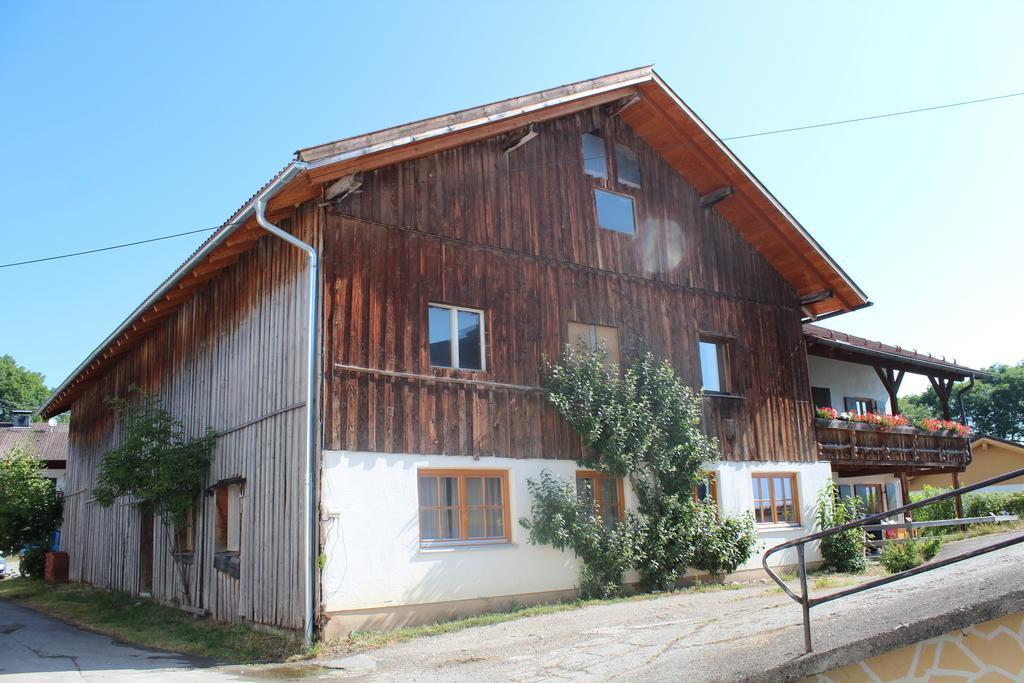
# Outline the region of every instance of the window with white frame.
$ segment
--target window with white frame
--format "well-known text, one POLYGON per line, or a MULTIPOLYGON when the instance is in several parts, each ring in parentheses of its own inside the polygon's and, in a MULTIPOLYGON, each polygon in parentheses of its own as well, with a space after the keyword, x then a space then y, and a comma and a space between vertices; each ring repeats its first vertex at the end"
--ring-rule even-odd
POLYGON ((438 367, 473 370, 485 370, 485 336, 483 311, 479 310, 439 304, 430 304, 428 311, 429 353, 431 366, 438 367))

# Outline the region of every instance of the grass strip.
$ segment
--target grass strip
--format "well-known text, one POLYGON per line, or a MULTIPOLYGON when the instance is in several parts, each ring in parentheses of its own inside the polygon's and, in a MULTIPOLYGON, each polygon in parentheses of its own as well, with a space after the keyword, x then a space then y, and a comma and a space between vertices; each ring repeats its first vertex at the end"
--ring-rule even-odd
POLYGON ((306 654, 300 641, 284 635, 256 629, 247 624, 228 624, 197 616, 119 591, 108 591, 79 584, 64 584, 51 586, 40 580, 15 578, 0 581, 0 597, 87 629, 111 636, 122 642, 213 659, 223 663, 252 663, 284 660, 290 657, 306 654))

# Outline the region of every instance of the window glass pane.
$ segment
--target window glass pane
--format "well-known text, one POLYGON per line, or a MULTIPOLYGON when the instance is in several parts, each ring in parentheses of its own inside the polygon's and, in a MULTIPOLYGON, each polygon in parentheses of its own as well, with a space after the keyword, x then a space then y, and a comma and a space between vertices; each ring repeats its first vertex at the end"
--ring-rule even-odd
POLYGON ((478 312, 457 311, 459 355, 459 368, 482 370, 481 335, 481 316, 478 312))
POLYGON ((451 310, 446 308, 431 306, 429 310, 429 333, 430 365, 440 367, 452 367, 451 330, 451 310))
POLYGON ((440 504, 444 506, 457 506, 459 502, 458 481, 458 477, 445 477, 441 479, 441 499, 440 504))
POLYGON ((718 345, 710 342, 700 341, 699 346, 702 380, 703 389, 710 391, 722 391, 722 386, 719 371, 719 352, 718 345))
POLYGON ((618 508, 618 489, 617 480, 610 478, 602 478, 600 490, 601 497, 600 501, 602 509, 607 508, 618 508))
POLYGON ((616 327, 595 325, 595 337, 598 346, 603 346, 607 355, 607 362, 611 364, 620 364, 620 356, 618 332, 616 327))
POLYGON ((456 539, 461 538, 459 512, 457 508, 441 509, 441 538, 448 539, 456 539))
POLYGON ((469 506, 483 505, 484 501, 483 478, 477 477, 474 477, 465 479, 466 487, 466 501, 469 506))
POLYGON ((491 505, 503 505, 502 488, 502 479, 499 477, 488 477, 486 480, 486 504, 491 505))
POLYGON ((638 187, 641 185, 640 166, 638 157, 634 150, 626 145, 619 143, 615 143, 615 149, 617 168, 617 174, 620 182, 633 185, 638 187))
POLYGON ((582 351, 587 351, 592 350, 591 339, 591 326, 585 323, 575 322, 568 322, 568 338, 567 343, 582 351))
POLYGON ((502 508, 489 508, 487 511, 487 528, 489 537, 504 537, 505 533, 504 526, 504 517, 502 508))
POLYGON ((420 519, 421 539, 426 540, 435 540, 441 538, 439 523, 439 515, 437 510, 421 510, 420 515, 420 519))
POLYGON ((597 177, 604 178, 608 177, 604 140, 600 137, 590 133, 582 135, 582 147, 585 173, 597 177))
POLYGON ((467 538, 482 538, 486 536, 485 527, 485 512, 483 508, 470 508, 467 513, 467 538))
POLYGON ((420 507, 432 507, 438 505, 438 498, 437 477, 424 476, 419 478, 419 503, 420 507))
POLYGON ((589 477, 577 477, 576 484, 577 493, 578 497, 584 501, 593 509, 594 505, 594 480, 589 477))
POLYGON ((595 198, 597 210, 598 224, 603 228, 629 234, 635 234, 635 224, 634 203, 631 197, 616 194, 595 188, 595 198))

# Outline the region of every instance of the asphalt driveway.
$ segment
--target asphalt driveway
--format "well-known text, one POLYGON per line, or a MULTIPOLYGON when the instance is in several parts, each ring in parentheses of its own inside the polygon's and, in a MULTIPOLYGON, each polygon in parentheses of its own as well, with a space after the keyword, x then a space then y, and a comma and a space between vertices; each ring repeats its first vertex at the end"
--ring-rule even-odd
POLYGON ((70 681, 117 680, 146 681, 165 680, 172 676, 177 680, 209 680, 211 672, 204 669, 209 663, 176 654, 139 648, 118 643, 110 637, 75 628, 60 621, 6 601, 0 601, 0 678, 16 677, 18 681, 70 681))

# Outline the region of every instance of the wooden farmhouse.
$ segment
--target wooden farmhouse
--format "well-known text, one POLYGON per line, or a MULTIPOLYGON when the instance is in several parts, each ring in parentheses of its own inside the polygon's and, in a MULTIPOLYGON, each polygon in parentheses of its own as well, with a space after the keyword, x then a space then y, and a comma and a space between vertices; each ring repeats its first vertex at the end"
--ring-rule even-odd
MULTIPOLYGON (((867 296, 782 205, 651 68, 640 68, 305 149, 236 213, 92 352, 47 401, 43 416, 72 410, 64 538, 72 580, 152 596, 223 620, 338 633, 354 628, 383 627, 570 595, 578 578, 572 554, 530 544, 517 520, 530 513, 526 482, 546 469, 595 491, 604 514, 617 514, 636 503, 629 485, 579 470, 580 440, 545 402, 538 377, 542 354, 557 356, 563 344, 605 345, 615 359, 649 348, 703 395, 705 430, 719 439, 720 457, 701 492, 731 514, 754 512, 764 549, 813 529, 815 495, 835 473, 836 450, 823 449, 817 424, 803 323, 868 306, 867 296), (163 526, 126 501, 105 509, 92 499, 98 463, 119 437, 106 398, 125 396, 132 384, 155 393, 191 433, 218 431, 215 459, 183 553, 190 593, 183 595, 163 526)), ((961 453, 942 467, 963 467, 970 450, 953 438, 933 447, 961 453)), ((914 455, 891 451, 887 474, 914 455)), ((844 458, 869 458, 872 451, 846 449, 844 458)))

